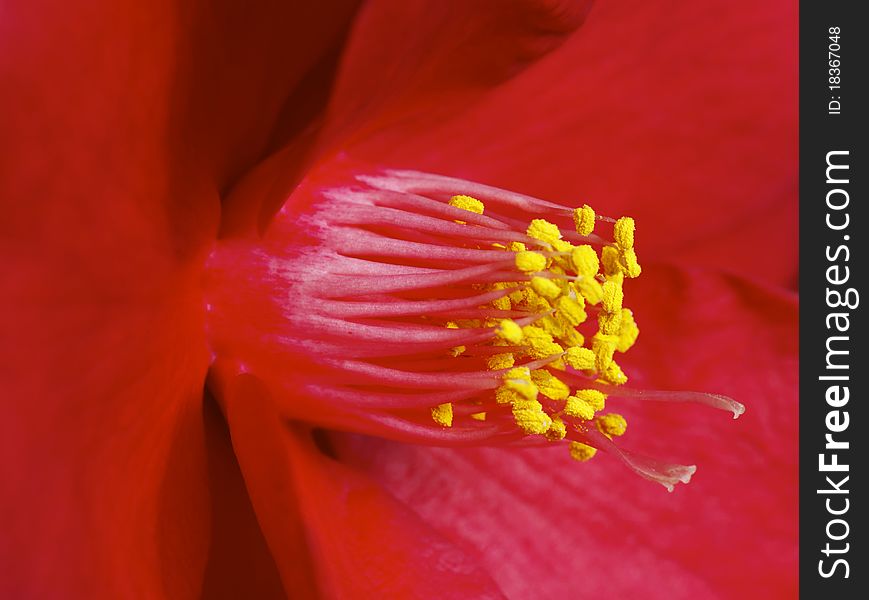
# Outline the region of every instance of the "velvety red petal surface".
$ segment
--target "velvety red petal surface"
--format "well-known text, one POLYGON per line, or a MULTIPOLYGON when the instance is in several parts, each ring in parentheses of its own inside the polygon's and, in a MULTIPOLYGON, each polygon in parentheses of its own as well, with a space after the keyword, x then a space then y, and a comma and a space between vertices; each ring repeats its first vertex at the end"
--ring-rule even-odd
POLYGON ((628 288, 629 305, 635 306, 642 335, 624 361, 632 384, 671 389, 701 389, 730 394, 747 405, 747 412, 735 423, 728 414, 697 406, 610 399, 608 409, 625 413, 630 425, 620 444, 651 455, 699 466, 692 482, 669 495, 662 487, 635 476, 610 456, 600 455, 585 465, 573 462, 563 449, 526 450, 488 449, 456 450, 413 447, 349 435, 333 437, 340 458, 367 471, 435 528, 478 547, 491 574, 509 597, 591 597, 714 598, 795 597, 797 582, 797 304, 792 296, 766 290, 739 279, 674 269, 650 268, 628 288))
POLYGON ((0 140, 1 253, 4 258, 0 298, 3 340, 0 368, 4 411, 0 473, 3 483, 0 594, 5 597, 196 597, 218 577, 229 580, 245 569, 217 570, 227 537, 241 545, 234 550, 255 556, 262 542, 245 517, 243 500, 236 503, 236 523, 216 532, 228 501, 213 499, 211 490, 236 494, 239 482, 231 455, 222 455, 229 463, 216 467, 212 429, 219 421, 203 416, 202 395, 207 363, 199 277, 204 256, 216 233, 220 191, 263 154, 287 97, 336 38, 354 6, 338 2, 328 11, 276 2, 250 8, 233 2, 121 3, 5 2, 0 10, 0 140))
MULTIPOLYGON (((701 3, 600 2, 590 11, 583 26, 555 51, 508 82, 465 100, 460 111, 450 104, 447 111, 411 100, 390 108, 397 117, 380 119, 350 150, 355 157, 380 163, 451 174, 562 201, 588 202, 600 212, 616 217, 626 214, 636 217, 643 258, 673 260, 683 265, 704 265, 723 269, 762 281, 795 287, 797 248, 797 3, 787 0, 757 3, 717 1, 701 3)), ((404 87, 430 89, 433 103, 454 89, 454 82, 433 72, 423 83, 391 77, 391 71, 372 68, 349 56, 337 90, 365 79, 367 88, 388 89, 392 98, 402 98, 404 87)))
POLYGON ((411 510, 383 490, 375 481, 329 457, 330 448, 317 445, 310 429, 282 421, 266 388, 252 375, 227 376, 231 366, 223 364, 217 372, 225 374, 213 383, 223 401, 234 447, 257 514, 290 597, 370 598, 375 597, 414 598, 499 598, 503 596, 488 574, 480 569, 476 553, 461 541, 437 532, 411 510))

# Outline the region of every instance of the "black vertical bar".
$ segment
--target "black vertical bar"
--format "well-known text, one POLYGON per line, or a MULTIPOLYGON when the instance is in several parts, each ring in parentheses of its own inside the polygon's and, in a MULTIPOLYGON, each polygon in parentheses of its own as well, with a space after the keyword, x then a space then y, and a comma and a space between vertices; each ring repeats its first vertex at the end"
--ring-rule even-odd
POLYGON ((869 484, 866 411, 869 364, 865 361, 866 325, 863 306, 867 265, 866 238, 869 233, 869 198, 866 112, 869 108, 866 81, 869 64, 869 24, 858 15, 862 2, 800 2, 800 226, 801 246, 800 293, 801 297, 800 426, 800 586, 802 598, 866 598, 869 580, 866 546, 869 542, 865 529, 866 494, 858 491, 869 484))

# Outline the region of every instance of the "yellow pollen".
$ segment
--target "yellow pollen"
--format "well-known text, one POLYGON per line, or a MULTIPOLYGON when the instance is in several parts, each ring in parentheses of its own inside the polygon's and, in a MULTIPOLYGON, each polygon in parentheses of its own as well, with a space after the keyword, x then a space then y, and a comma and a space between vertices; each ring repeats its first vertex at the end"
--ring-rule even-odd
POLYGON ((630 248, 622 251, 620 255, 620 259, 622 267, 629 278, 636 278, 641 274, 642 270, 638 262, 636 253, 634 249, 630 248))
POLYGON ((569 328, 565 334, 560 337, 564 344, 569 347, 582 347, 585 343, 585 337, 578 331, 574 328, 569 328))
POLYGON ((560 418, 557 417, 552 420, 552 423, 549 428, 545 433, 545 437, 550 441, 558 441, 563 439, 566 435, 566 427, 564 423, 560 418))
POLYGON ((566 333, 565 324, 562 320, 557 319, 553 316, 548 315, 536 321, 536 326, 548 333, 554 338, 562 336, 566 333))
POLYGON ((560 354, 565 351, 560 345, 554 342, 552 335, 539 327, 531 326, 524 326, 522 330, 526 352, 532 359, 540 359, 560 354))
POLYGON ((550 242, 550 244, 555 251, 569 253, 574 249, 574 245, 565 240, 557 239, 550 242))
POLYGON ((620 436, 626 432, 627 423, 623 416, 615 413, 610 413, 608 414, 599 416, 595 420, 595 424, 600 432, 609 437, 620 436))
POLYGON ((466 195, 453 195, 449 201, 449 205, 466 211, 482 215, 484 212, 484 204, 479 200, 473 197, 466 195))
POLYGON ((632 347, 639 335, 639 330, 632 313, 631 309, 623 308, 621 312, 620 328, 618 334, 617 350, 622 353, 626 352, 632 347))
POLYGON ((620 332, 621 320, 621 312, 610 313, 602 311, 598 317, 599 328, 600 332, 604 334, 617 336, 620 332))
POLYGON ((606 395, 597 390, 591 389, 582 389, 576 391, 574 395, 588 404, 595 411, 603 410, 605 406, 606 395))
POLYGON ((556 299, 555 306, 558 316, 569 326, 574 327, 584 322, 587 318, 587 314, 584 307, 584 300, 581 296, 576 299, 566 296, 556 299))
POLYGON ((564 411, 567 415, 588 421, 594 418, 595 411, 587 402, 582 399, 575 396, 569 396, 565 404, 564 411))
POLYGON ((570 347, 567 351, 564 357, 565 362, 571 367, 577 370, 585 371, 588 370, 594 370, 595 366, 595 354, 590 349, 582 347, 570 347))
POLYGON ((489 357, 487 361, 487 366, 489 370, 497 370, 510 368, 514 366, 515 360, 512 353, 501 353, 489 357))
POLYGON ((533 219, 526 232, 529 237, 540 241, 549 244, 561 238, 560 230, 557 226, 543 219, 533 219))
POLYGON ((530 370, 526 367, 520 367, 522 366, 512 368, 503 375, 503 380, 517 380, 522 381, 531 382, 530 370))
POLYGON ((621 248, 625 250, 633 248, 634 244, 635 223, 633 218, 629 217, 621 217, 616 222, 614 228, 614 240, 621 248))
POLYGON ((557 370, 564 371, 566 370, 566 366, 562 358, 557 358, 559 359, 554 360, 546 365, 549 367, 557 370))
POLYGON ((512 344, 518 344, 522 341, 523 333, 522 328, 512 320, 508 319, 503 319, 500 324, 499 327, 495 329, 496 336, 512 344))
POLYGON ((594 417, 594 410, 589 403, 582 399, 575 396, 570 396, 564 404, 564 414, 581 419, 584 421, 591 421, 594 417))
POLYGON ((443 403, 431 409, 432 420, 438 424, 445 427, 451 427, 453 422, 453 407, 451 403, 443 403))
POLYGON ((515 390, 504 386, 502 386, 496 389, 495 397, 498 404, 507 404, 511 405, 520 400, 525 398, 515 390))
POLYGON ((584 462, 589 460, 594 457, 597 451, 596 449, 580 442, 571 441, 569 445, 569 451, 572 458, 577 461, 584 462))
POLYGON ((531 280, 531 285, 535 292, 549 300, 553 300, 559 297, 562 293, 562 289, 554 282, 550 279, 542 277, 533 277, 531 280))
MULTIPOLYGON (((634 248, 634 220, 623 216, 613 227, 613 242, 598 249, 588 244, 575 245, 563 239, 558 225, 541 218, 531 220, 525 233, 534 242, 505 242, 489 244, 492 249, 511 253, 517 272, 500 282, 474 284, 475 290, 502 291, 504 295, 480 307, 480 319, 457 319, 444 324, 448 329, 490 328, 494 339, 473 348, 488 370, 501 373, 493 394, 500 406, 509 406, 516 426, 525 434, 542 436, 555 443, 566 439, 568 426, 583 432, 581 422, 592 423, 607 436, 621 435, 627 426, 624 418, 616 414, 602 414, 607 398, 606 393, 590 388, 573 390, 569 384, 567 367, 595 378, 598 386, 624 384, 628 378, 613 359, 615 351, 625 352, 633 345, 639 332, 631 311, 624 306, 624 278, 638 276, 641 271, 634 248), (586 303, 596 306, 598 329, 586 348, 586 338, 577 328, 589 320, 586 303), (492 309, 524 315, 520 321, 495 316, 492 309), (530 366, 516 366, 523 361, 530 366), (532 320, 533 324, 519 325, 532 320)), ((593 233, 597 217, 591 207, 585 205, 572 212, 577 232, 585 237, 593 233)), ((485 210, 483 203, 471 196, 455 195, 448 202, 455 208, 482 215, 485 210)), ((433 421, 445 427, 452 427, 454 405, 446 403, 431 409, 433 421)), ((584 461, 595 455, 596 449, 584 443, 570 441, 569 448, 573 459, 584 461)), ((471 405, 470 419, 484 422, 488 417, 481 404, 471 405)), ((449 353, 457 357, 468 350, 465 346, 455 346, 449 353)))
POLYGON ((621 311, 624 296, 623 289, 623 283, 624 277, 620 272, 607 278, 602 287, 603 290, 602 305, 603 310, 610 313, 616 313, 621 311))
POLYGON ((589 245, 583 245, 575 248, 571 251, 571 263, 574 270, 582 277, 593 277, 597 274, 600 265, 598 256, 593 247, 589 245))
POLYGON ((600 379, 606 383, 614 385, 621 385, 627 382, 628 379, 618 364, 613 360, 604 372, 600 374, 600 379))
POLYGON ((603 292, 601 284, 596 279, 589 277, 584 277, 574 283, 574 286, 580 296, 581 295, 589 303, 593 305, 600 303, 603 296, 603 292))
POLYGON ((546 266, 546 257, 539 253, 531 251, 518 251, 515 256, 515 264, 518 269, 525 273, 532 273, 545 270, 546 266))
POLYGON ((595 223, 595 212, 591 207, 586 204, 581 207, 574 210, 573 217, 576 230, 580 235, 587 236, 593 232, 595 223))
POLYGON ((618 337, 613 335, 609 335, 599 332, 592 337, 592 350, 595 355, 595 366, 597 371, 604 372, 612 361, 613 355, 618 341, 618 337))
POLYGON ((520 400, 513 403, 512 410, 515 422, 520 429, 527 434, 545 434, 552 424, 552 419, 543 409, 542 405, 537 400, 520 400))
POLYGON ((532 288, 526 288, 517 291, 510 294, 511 301, 519 308, 524 308, 531 312, 542 313, 550 312, 552 308, 548 301, 544 297, 539 294, 532 288))
POLYGON ((622 271, 622 267, 620 263, 620 254, 618 249, 614 246, 608 245, 601 250, 600 260, 602 264, 605 275, 614 275, 622 271))
POLYGON ((531 372, 531 379, 538 389, 539 393, 553 400, 564 400, 570 395, 570 388, 558 378, 545 369, 538 369, 531 372))

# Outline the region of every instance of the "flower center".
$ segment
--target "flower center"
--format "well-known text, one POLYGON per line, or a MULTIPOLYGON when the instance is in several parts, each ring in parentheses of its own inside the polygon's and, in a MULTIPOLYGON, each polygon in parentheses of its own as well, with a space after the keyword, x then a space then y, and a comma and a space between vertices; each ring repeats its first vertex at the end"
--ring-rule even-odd
MULTIPOLYGON (((673 401, 694 401, 741 414, 743 406, 727 398, 709 393, 631 390, 616 357, 631 349, 640 333, 632 311, 624 305, 625 282, 642 274, 635 249, 635 222, 629 217, 614 219, 597 215, 588 205, 572 208, 477 183, 417 172, 389 171, 375 175, 355 175, 352 185, 316 190, 310 213, 292 220, 286 210, 278 214, 274 241, 247 249, 247 262, 259 265, 262 279, 280 282, 270 309, 280 314, 281 331, 269 331, 274 356, 284 347, 301 348, 312 363, 310 375, 295 378, 291 388, 330 407, 328 415, 319 418, 334 426, 430 443, 564 444, 571 457, 585 462, 600 449, 613 453, 636 472, 669 488, 689 479, 695 467, 668 464, 620 449, 611 439, 625 433, 627 422, 619 413, 604 412, 610 396, 673 401), (301 229, 308 233, 306 241, 295 246, 281 242, 301 229)), ((215 265, 244 262, 232 257, 214 260, 215 265)))

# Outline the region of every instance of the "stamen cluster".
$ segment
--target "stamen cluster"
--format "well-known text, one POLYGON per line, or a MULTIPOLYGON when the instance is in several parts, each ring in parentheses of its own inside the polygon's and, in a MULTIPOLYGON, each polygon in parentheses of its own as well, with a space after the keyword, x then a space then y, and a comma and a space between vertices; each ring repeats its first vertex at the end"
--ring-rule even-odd
MULTIPOLYGON (((627 423, 619 414, 598 415, 604 409, 607 395, 595 386, 619 386, 628 380, 614 358, 615 352, 626 352, 636 341, 639 331, 630 309, 623 306, 625 277, 637 277, 641 271, 634 248, 634 220, 625 216, 614 223, 614 242, 602 244, 601 257, 591 243, 574 244, 565 239, 559 226, 542 218, 532 219, 525 230, 526 241, 492 243, 491 247, 513 255, 514 276, 478 287, 504 293, 484 306, 491 309, 490 318, 446 321, 443 326, 452 329, 491 328, 495 337, 478 345, 476 351, 487 348, 497 351, 486 360, 486 367, 501 379, 494 396, 499 405, 509 406, 516 426, 527 435, 537 435, 554 442, 566 438, 569 426, 579 433, 594 427, 609 437, 623 434, 627 423), (597 329, 589 321, 589 311, 596 313, 597 329), (498 318, 499 312, 516 316, 498 318)), ((592 208, 586 205, 574 210, 575 241, 589 241, 597 219, 592 208)), ((465 194, 450 197, 449 205, 478 214, 485 214, 484 202, 465 194)), ((453 403, 443 403, 431 409, 434 422, 447 427, 453 424, 453 403)), ((570 442, 570 456, 585 461, 595 455, 596 449, 576 440, 570 442)), ((468 352, 466 346, 451 347, 450 355, 457 358, 468 352)), ((471 413, 476 420, 485 420, 486 412, 471 413)))

